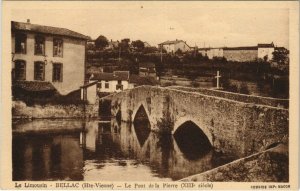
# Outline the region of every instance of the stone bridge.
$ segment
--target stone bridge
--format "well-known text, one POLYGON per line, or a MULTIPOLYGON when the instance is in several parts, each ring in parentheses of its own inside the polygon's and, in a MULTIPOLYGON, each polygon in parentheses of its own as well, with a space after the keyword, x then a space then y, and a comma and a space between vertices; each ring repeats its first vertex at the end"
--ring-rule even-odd
POLYGON ((133 122, 137 113, 140 108, 144 108, 151 125, 151 129, 156 132, 173 133, 181 126, 185 123, 190 121, 197 125, 207 137, 213 147, 217 150, 240 157, 247 156, 270 147, 281 142, 288 142, 289 122, 288 100, 245 95, 215 90, 203 89, 197 89, 181 87, 170 87, 166 88, 151 86, 141 86, 136 88, 108 96, 101 99, 99 105, 102 110, 105 104, 109 106, 111 116, 118 116, 122 121, 133 122))

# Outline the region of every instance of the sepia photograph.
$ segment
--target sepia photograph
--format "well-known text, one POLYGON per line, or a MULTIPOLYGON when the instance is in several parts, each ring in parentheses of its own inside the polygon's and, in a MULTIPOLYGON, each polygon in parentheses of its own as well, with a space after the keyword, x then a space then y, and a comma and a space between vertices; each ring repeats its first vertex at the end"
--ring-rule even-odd
POLYGON ((299 93, 298 27, 298 2, 261 2, 141 1, 110 2, 106 1, 84 2, 73 2, 5 1, 2 31, 3 45, 2 90, 2 98, 5 139, 1 140, 1 148, 5 148, 6 157, 1 159, 1 184, 16 189, 194 189, 216 189, 230 182, 246 189, 287 189, 296 188, 297 170, 299 116, 297 112, 299 93))

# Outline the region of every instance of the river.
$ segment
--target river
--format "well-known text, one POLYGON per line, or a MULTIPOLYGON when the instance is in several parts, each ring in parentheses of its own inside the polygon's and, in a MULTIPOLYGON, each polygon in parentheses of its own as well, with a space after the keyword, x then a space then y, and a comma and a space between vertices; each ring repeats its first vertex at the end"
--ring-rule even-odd
POLYGON ((178 138, 172 135, 160 135, 137 125, 115 121, 115 119, 107 121, 57 120, 45 120, 19 121, 13 121, 13 180, 64 180, 107 181, 167 181, 178 180, 188 176, 209 170, 233 160, 230 156, 225 156, 217 152, 212 148, 200 147, 199 144, 192 145, 189 149, 183 149, 178 146, 178 138))

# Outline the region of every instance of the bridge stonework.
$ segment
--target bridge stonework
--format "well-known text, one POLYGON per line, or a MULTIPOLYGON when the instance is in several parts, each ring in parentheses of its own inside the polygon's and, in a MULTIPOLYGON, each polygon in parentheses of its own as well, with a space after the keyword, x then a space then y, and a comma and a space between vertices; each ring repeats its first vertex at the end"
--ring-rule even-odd
POLYGON ((289 129, 288 109, 266 105, 237 101, 230 99, 208 95, 203 93, 186 91, 180 89, 156 87, 152 86, 142 86, 111 95, 101 99, 100 102, 108 99, 111 103, 111 112, 112 116, 116 116, 119 111, 121 111, 121 121, 132 122, 139 108, 143 106, 148 116, 153 131, 160 132, 174 133, 180 125, 188 121, 195 123, 204 133, 208 138, 213 147, 217 150, 240 157, 247 156, 265 149, 273 144, 281 142, 287 142, 289 129))

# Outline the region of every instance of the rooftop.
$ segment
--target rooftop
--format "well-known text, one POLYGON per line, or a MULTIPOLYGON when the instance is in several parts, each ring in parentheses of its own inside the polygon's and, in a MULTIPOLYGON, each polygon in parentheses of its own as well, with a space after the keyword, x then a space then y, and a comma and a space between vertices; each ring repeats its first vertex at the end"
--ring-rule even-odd
POLYGON ((107 81, 120 80, 124 81, 129 80, 129 71, 114 71, 114 73, 109 73, 105 72, 96 74, 93 74, 93 78, 92 76, 91 80, 105 80, 107 81))
POLYGON ((181 40, 177 40, 177 39, 173 41, 166 41, 162 43, 158 44, 161 45, 165 45, 176 44, 182 42, 186 43, 184 42, 186 41, 181 40))
POLYGON ((12 31, 18 30, 32 32, 47 34, 55 35, 66 36, 81 39, 86 40, 90 40, 90 37, 73 31, 68 29, 56 27, 47 26, 34 24, 28 23, 11 21, 11 27, 12 31))
POLYGON ((142 77, 138 75, 133 74, 129 76, 131 77, 130 78, 129 82, 134 84, 141 85, 157 85, 158 83, 156 79, 152 77, 142 77))
POLYGON ((203 48, 199 48, 197 49, 201 51, 202 50, 208 51, 206 50, 216 49, 231 50, 257 50, 259 48, 267 48, 271 47, 270 48, 274 47, 273 41, 272 43, 268 44, 259 44, 256 46, 250 46, 234 47, 211 47, 203 48))
POLYGON ((224 47, 223 50, 256 50, 259 48, 256 46, 247 46, 243 47, 224 47))
POLYGON ((263 48, 270 48, 274 47, 274 46, 273 42, 269 44, 258 44, 258 47, 263 48))
POLYGON ((113 73, 114 75, 119 77, 123 79, 129 79, 129 71, 114 71, 113 73))
POLYGON ((13 83, 13 87, 18 88, 25 89, 23 90, 29 91, 33 91, 37 92, 42 91, 55 91, 56 89, 51 82, 39 81, 17 81, 13 83))

